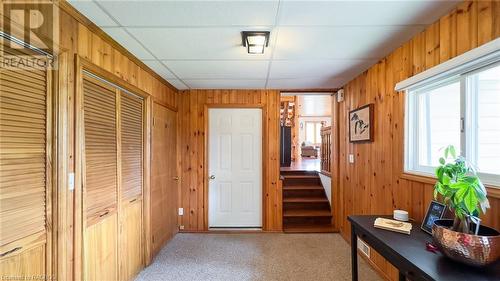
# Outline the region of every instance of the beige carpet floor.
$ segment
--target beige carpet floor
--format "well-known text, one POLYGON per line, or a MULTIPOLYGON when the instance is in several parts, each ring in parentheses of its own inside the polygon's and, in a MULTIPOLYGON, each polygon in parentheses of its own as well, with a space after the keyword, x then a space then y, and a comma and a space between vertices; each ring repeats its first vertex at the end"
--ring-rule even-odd
MULTIPOLYGON (((150 266, 144 269, 135 280, 140 281, 181 280, 235 280, 239 281, 254 280, 295 280, 299 281, 314 280, 351 280, 350 255, 350 247, 339 234, 256 234, 177 234, 161 251, 155 258, 150 266)), ((366 281, 382 280, 361 257, 359 263, 359 280, 366 281)))

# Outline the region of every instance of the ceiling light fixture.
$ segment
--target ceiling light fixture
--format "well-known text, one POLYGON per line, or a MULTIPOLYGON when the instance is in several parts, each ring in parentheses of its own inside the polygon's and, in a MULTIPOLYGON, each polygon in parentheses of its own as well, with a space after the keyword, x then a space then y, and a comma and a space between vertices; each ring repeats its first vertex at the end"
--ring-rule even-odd
POLYGON ((247 48, 247 52, 250 54, 263 54, 264 52, 265 47, 268 47, 269 41, 270 32, 268 31, 242 31, 242 36, 243 46, 247 48))

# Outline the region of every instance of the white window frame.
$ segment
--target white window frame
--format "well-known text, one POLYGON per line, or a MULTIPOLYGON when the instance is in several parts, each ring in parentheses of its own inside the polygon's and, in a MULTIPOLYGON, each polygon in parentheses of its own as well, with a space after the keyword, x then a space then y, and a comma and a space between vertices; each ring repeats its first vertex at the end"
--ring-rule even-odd
MULTIPOLYGON (((422 82, 418 83, 418 87, 414 87, 406 90, 405 105, 405 123, 404 170, 405 173, 427 176, 435 176, 435 167, 420 165, 418 159, 419 155, 418 150, 418 137, 419 120, 418 116, 419 110, 419 105, 418 101, 419 95, 434 89, 448 85, 452 83, 460 82, 460 127, 461 129, 460 146, 461 155, 472 162, 477 164, 477 145, 478 127, 473 125, 477 123, 477 113, 478 108, 477 97, 474 75, 478 73, 500 65, 500 57, 490 61, 487 65, 483 62, 479 63, 476 68, 470 68, 462 73, 453 75, 437 80, 430 81, 429 83, 422 82)), ((500 175, 485 173, 477 173, 484 183, 500 187, 500 175)))

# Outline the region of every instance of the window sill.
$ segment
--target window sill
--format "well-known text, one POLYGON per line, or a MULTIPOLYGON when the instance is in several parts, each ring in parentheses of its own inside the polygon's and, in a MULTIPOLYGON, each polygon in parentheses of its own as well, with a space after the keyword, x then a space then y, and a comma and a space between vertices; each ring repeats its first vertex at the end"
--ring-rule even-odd
MULTIPOLYGON (((416 173, 404 172, 399 176, 403 179, 434 185, 436 183, 437 179, 436 177, 428 175, 424 175, 416 173)), ((491 185, 489 184, 485 184, 489 198, 493 198, 500 199, 500 186, 491 185)))

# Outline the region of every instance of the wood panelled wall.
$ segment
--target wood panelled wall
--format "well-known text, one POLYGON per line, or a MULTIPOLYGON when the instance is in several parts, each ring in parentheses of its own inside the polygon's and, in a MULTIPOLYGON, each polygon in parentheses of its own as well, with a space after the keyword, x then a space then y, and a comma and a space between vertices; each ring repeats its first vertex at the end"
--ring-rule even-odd
MULTIPOLYGON (((465 1, 419 34, 350 82, 345 85, 345 100, 338 105, 338 122, 333 121, 339 132, 339 178, 337 184, 339 189, 341 206, 341 215, 340 232, 346 240, 350 240, 350 226, 345 217, 352 214, 390 214, 394 208, 408 210, 412 218, 421 221, 433 195, 433 178, 408 177, 402 176, 403 166, 404 118, 404 94, 393 91, 396 83, 476 47, 500 36, 500 1, 465 1), (374 143, 350 144, 348 138, 348 111, 369 103, 375 103, 374 124, 375 128, 374 143), (348 154, 355 154, 355 164, 348 163, 348 154)), ((484 218, 484 224, 500 229, 500 199, 498 190, 489 189, 491 208, 484 218)), ((372 252, 372 262, 387 279, 397 280, 397 271, 376 253, 372 252)))
POLYGON ((57 244, 58 260, 55 264, 59 280, 74 280, 74 275, 78 276, 81 265, 79 259, 75 255, 75 248, 80 246, 77 240, 74 245, 73 234, 75 230, 74 219, 74 208, 79 206, 74 204, 74 192, 67 189, 67 173, 75 172, 75 109, 75 56, 80 56, 87 59, 99 67, 113 74, 120 79, 127 82, 151 95, 155 102, 176 110, 178 101, 178 91, 165 81, 151 71, 137 59, 103 32, 96 26, 81 15, 64 1, 59 1, 60 52, 58 58, 59 67, 56 72, 59 78, 56 95, 58 107, 56 110, 59 114, 57 127, 59 144, 57 150, 59 157, 57 161, 59 176, 56 183, 59 187, 56 198, 60 211, 65 208, 66 212, 59 212, 58 219, 58 237, 57 244))
POLYGON ((263 142, 264 178, 263 193, 264 197, 263 212, 264 216, 263 227, 264 231, 282 231, 281 210, 281 190, 279 190, 279 144, 278 140, 279 132, 279 112, 280 92, 273 90, 189 90, 181 91, 179 105, 180 142, 181 190, 180 207, 184 208, 184 215, 180 217, 180 225, 184 226, 184 231, 204 231, 208 229, 208 225, 205 214, 206 210, 205 201, 206 192, 205 179, 205 139, 206 135, 205 128, 206 119, 205 112, 206 105, 250 104, 257 105, 262 105, 267 117, 264 121, 264 138, 263 142))

